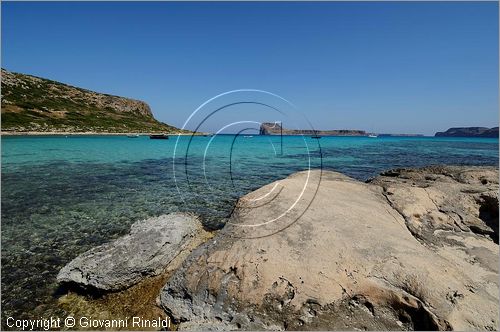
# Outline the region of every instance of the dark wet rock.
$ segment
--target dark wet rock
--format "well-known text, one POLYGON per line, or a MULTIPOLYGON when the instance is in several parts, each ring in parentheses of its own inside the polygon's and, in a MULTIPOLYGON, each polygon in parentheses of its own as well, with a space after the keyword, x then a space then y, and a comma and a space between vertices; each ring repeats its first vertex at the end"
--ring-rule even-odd
POLYGON ((176 213, 152 218, 134 223, 131 228, 130 233, 113 241, 94 248, 80 255, 61 269, 57 277, 58 282, 84 289, 102 291, 118 291, 129 287, 137 283, 146 277, 160 274, 171 261, 184 250, 188 248, 190 244, 202 230, 201 222, 195 215, 176 213))
POLYGON ((498 330, 498 246, 492 239, 498 219, 498 170, 493 168, 457 167, 436 167, 416 170, 393 170, 365 184, 335 172, 300 172, 278 182, 267 185, 241 198, 228 224, 211 240, 194 251, 166 284, 159 297, 160 304, 182 329, 216 329, 363 330, 449 330, 498 330), (302 185, 306 183, 320 183, 318 188, 302 185))

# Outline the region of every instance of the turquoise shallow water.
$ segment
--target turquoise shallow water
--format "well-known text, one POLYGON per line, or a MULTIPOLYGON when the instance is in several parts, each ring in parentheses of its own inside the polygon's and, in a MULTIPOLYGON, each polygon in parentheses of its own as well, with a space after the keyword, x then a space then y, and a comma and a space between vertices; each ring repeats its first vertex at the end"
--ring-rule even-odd
POLYGON ((389 168, 422 166, 434 164, 473 165, 498 165, 498 139, 454 138, 404 138, 324 137, 319 140, 298 136, 284 137, 282 154, 280 137, 222 135, 214 137, 181 137, 176 147, 177 137, 166 140, 151 140, 147 137, 134 138, 107 136, 85 137, 4 137, 1 142, 2 150, 2 303, 3 319, 11 315, 17 318, 48 316, 59 311, 55 305, 56 291, 55 275, 62 266, 81 252, 126 233, 131 223, 143 218, 176 211, 193 211, 201 215, 208 228, 220 228, 229 214, 237 197, 263 185, 309 167, 336 170, 361 180, 365 180, 389 168))

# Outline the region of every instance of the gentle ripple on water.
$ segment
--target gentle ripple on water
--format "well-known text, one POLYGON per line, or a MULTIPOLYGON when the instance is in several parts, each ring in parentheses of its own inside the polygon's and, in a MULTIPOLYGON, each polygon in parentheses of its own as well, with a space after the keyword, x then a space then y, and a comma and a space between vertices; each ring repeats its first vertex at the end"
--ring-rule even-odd
POLYGON ((234 136, 222 136, 214 139, 205 159, 206 180, 203 171, 203 155, 209 138, 195 137, 186 158, 187 138, 181 138, 176 154, 174 182, 173 161, 175 139, 164 141, 151 141, 145 137, 131 140, 124 137, 44 137, 16 137, 2 138, 2 230, 2 305, 3 317, 30 318, 64 313, 57 307, 54 293, 57 288, 55 277, 61 267, 80 253, 126 233, 133 222, 153 216, 176 211, 192 211, 201 215, 206 226, 212 228, 221 227, 238 197, 263 185, 309 167, 318 168, 322 164, 324 169, 336 170, 361 180, 365 180, 388 168, 424 166, 434 164, 485 165, 498 165, 498 139, 392 138, 369 138, 325 137, 318 141, 306 138, 310 154, 309 159, 303 137, 284 137, 284 155, 275 155, 270 140, 279 147, 279 138, 255 137, 248 139, 237 138, 232 155, 232 182, 229 167, 230 146, 234 136), (187 181, 184 166, 186 159, 187 163, 187 181))

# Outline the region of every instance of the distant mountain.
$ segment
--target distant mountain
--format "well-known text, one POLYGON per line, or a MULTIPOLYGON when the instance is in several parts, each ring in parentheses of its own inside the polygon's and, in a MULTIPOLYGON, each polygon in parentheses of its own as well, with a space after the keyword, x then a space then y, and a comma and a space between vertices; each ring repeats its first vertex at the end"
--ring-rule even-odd
POLYGON ((361 130, 307 130, 309 129, 301 130, 297 130, 281 128, 281 125, 278 123, 262 123, 260 127, 260 135, 280 135, 281 133, 284 135, 308 135, 331 136, 366 136, 368 135, 365 131, 361 130))
POLYGON ((451 128, 444 132, 437 132, 434 137, 488 137, 495 138, 493 137, 499 138, 499 127, 488 128, 484 127, 459 127, 455 128, 451 128))
POLYGON ((25 132, 29 131, 42 132, 93 132, 102 133, 125 132, 162 132, 169 133, 180 131, 176 128, 158 121, 154 118, 149 106, 142 101, 99 93, 53 81, 33 76, 10 72, 2 68, 1 73, 1 127, 3 131, 25 132))

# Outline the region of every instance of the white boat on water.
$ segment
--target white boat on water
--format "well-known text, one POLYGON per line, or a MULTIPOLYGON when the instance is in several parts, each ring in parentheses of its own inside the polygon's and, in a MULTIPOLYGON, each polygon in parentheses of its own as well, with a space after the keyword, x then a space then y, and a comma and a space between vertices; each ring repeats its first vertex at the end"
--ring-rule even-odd
POLYGON ((378 136, 379 135, 371 134, 367 136, 370 138, 377 138, 378 136))

